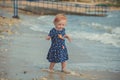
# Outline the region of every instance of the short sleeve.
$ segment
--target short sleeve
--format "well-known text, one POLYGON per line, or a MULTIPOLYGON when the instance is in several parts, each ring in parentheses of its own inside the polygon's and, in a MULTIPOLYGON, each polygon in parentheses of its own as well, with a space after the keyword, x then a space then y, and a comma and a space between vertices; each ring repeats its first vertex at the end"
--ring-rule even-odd
POLYGON ((54 33, 53 29, 52 30, 51 29, 49 33, 48 36, 53 37, 54 33))

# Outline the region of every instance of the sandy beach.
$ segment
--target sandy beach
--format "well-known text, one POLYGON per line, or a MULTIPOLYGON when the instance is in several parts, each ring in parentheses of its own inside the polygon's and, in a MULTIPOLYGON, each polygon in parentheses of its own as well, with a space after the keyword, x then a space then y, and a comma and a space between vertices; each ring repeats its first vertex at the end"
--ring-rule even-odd
MULTIPOLYGON (((69 59, 68 64, 67 66, 69 70, 70 68, 71 74, 66 74, 59 71, 61 69, 59 64, 56 65, 55 70, 57 72, 51 73, 43 70, 46 69, 47 69, 49 65, 49 63, 46 59, 46 56, 50 45, 50 41, 46 41, 45 38, 47 34, 42 32, 36 31, 31 30, 30 27, 25 24, 21 23, 23 22, 27 19, 24 18, 29 17, 31 18, 31 17, 30 15, 21 14, 20 18, 20 22, 16 23, 15 21, 14 25, 12 22, 6 24, 9 24, 5 26, 7 26, 9 28, 2 30, 2 26, 4 26, 4 25, 0 25, 0 31, 1 29, 0 38, 0 80, 120 80, 120 72, 112 72, 105 70, 106 71, 88 70, 81 70, 83 69, 78 70, 77 68, 71 68, 76 66, 73 65, 69 63, 76 63, 78 62, 82 64, 83 63, 89 63, 89 60, 92 58, 88 55, 83 53, 78 47, 71 43, 67 43, 68 48, 69 52, 70 60, 69 59), (23 15, 26 16, 26 17, 23 17, 23 15), (74 53, 78 53, 79 54, 74 54, 74 53), (10 29, 9 27, 10 24, 10 29)), ((14 14, 10 13, 4 13, 5 18, 9 18, 14 14)), ((37 17, 39 16, 32 15, 32 17, 37 17)), ((5 10, 2 10, 2 14, 3 12, 5 10)))

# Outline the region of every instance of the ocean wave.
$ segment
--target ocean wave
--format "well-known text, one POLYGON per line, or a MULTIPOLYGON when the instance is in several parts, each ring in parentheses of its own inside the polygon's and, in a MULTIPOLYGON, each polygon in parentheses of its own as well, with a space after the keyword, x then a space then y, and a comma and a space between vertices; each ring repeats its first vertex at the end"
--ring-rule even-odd
POLYGON ((85 22, 81 22, 81 25, 85 25, 86 27, 90 27, 94 29, 103 30, 104 30, 109 33, 115 33, 120 34, 120 28, 116 26, 111 26, 105 25, 98 23, 93 22, 91 23, 85 22))
POLYGON ((91 40, 98 41, 104 44, 110 44, 116 47, 120 47, 120 35, 107 33, 98 34, 94 33, 82 32, 73 32, 69 35, 72 35, 70 36, 76 39, 86 39, 91 40))
POLYGON ((118 26, 116 29, 115 27, 112 31, 112 33, 119 34, 120 36, 120 28, 118 26))
MULTIPOLYGON (((108 30, 108 31, 104 33, 99 33, 101 34, 90 32, 92 33, 83 31, 82 32, 78 31, 68 31, 68 34, 69 32, 71 36, 76 39, 86 39, 91 40, 98 41, 104 44, 110 44, 117 47, 120 47, 120 28, 118 27, 114 28, 110 27, 108 28, 104 26, 102 27, 107 30, 108 30), (110 31, 110 33, 107 32, 110 31)), ((44 29, 44 27, 40 27, 36 25, 31 25, 30 29, 35 30, 33 31, 38 31, 48 33, 48 32, 50 29, 45 27, 44 29)), ((98 26, 101 24, 96 24, 92 23, 92 25, 96 25, 94 26, 98 25, 98 26)))
POLYGON ((90 26, 95 28, 107 30, 111 30, 112 28, 112 26, 102 25, 104 24, 96 23, 92 22, 90 26))
POLYGON ((45 21, 46 22, 47 20, 47 24, 48 23, 53 21, 54 17, 50 15, 45 15, 47 16, 41 16, 37 18, 37 19, 41 21, 45 21))
POLYGON ((112 18, 119 17, 119 15, 115 15, 120 13, 119 11, 114 11, 113 13, 113 11, 109 13, 108 14, 107 18, 112 18))
POLYGON ((80 25, 83 25, 87 27, 91 27, 101 29, 108 29, 113 28, 111 26, 107 26, 99 23, 91 22, 92 23, 86 22, 81 22, 80 25))
POLYGON ((45 16, 41 16, 36 19, 41 19, 39 20, 44 19, 47 17, 45 16))
POLYGON ((108 18, 117 17, 117 15, 111 14, 110 14, 106 17, 108 18))
MULTIPOLYGON (((115 26, 111 26, 95 22, 86 22, 88 21, 84 22, 83 21, 81 22, 77 22, 76 26, 80 26, 79 25, 82 27, 68 27, 67 31, 68 31, 73 38, 78 39, 84 39, 98 41, 104 44, 110 44, 117 47, 120 47, 120 27, 115 26), (88 30, 90 29, 91 31, 88 30), (96 30, 97 29, 99 30, 96 30)), ((34 22, 28 23, 29 22, 24 22, 24 25, 31 27, 29 28, 35 31, 40 31, 45 32, 49 33, 48 32, 52 27, 49 26, 53 26, 52 22, 53 16, 42 16, 40 17, 39 17, 36 19, 41 21, 39 22, 38 20, 38 23, 34 22), (44 24, 41 24, 42 23, 44 24)))
POLYGON ((31 30, 43 32, 48 33, 49 29, 46 29, 46 30, 42 28, 38 27, 40 26, 35 26, 35 25, 29 28, 31 29, 31 30))

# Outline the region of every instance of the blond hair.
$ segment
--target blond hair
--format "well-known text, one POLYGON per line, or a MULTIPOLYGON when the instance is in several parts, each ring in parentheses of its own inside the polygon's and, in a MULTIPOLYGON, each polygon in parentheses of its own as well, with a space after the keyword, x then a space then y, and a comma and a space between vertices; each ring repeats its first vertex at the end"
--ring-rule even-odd
POLYGON ((57 14, 55 17, 54 22, 53 20, 54 24, 55 24, 55 23, 60 21, 63 20, 67 20, 67 17, 63 14, 57 14))

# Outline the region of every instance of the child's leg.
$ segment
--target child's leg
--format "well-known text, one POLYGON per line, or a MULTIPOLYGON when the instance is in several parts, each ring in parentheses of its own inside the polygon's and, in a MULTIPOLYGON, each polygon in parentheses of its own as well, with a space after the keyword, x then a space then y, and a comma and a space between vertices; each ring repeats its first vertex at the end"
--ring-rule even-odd
POLYGON ((51 70, 53 70, 53 68, 55 64, 56 63, 51 62, 49 68, 51 70))
POLYGON ((62 69, 63 70, 67 69, 66 68, 66 62, 63 62, 61 63, 62 69))
POLYGON ((70 71, 67 71, 66 68, 66 62, 62 62, 61 64, 62 68, 62 72, 69 74, 70 74, 70 71))

